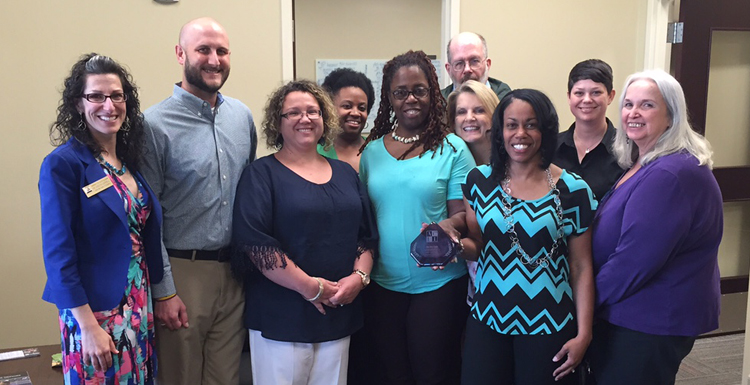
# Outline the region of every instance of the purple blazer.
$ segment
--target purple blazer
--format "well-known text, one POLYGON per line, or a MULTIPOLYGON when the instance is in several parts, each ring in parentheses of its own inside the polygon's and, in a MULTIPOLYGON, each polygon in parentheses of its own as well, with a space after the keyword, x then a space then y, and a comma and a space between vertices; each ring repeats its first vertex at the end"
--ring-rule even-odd
POLYGON ((593 225, 593 255, 596 289, 596 316, 613 324, 645 333, 660 335, 695 336, 716 329, 718 325, 720 294, 717 254, 723 231, 723 210, 721 193, 711 170, 706 166, 699 166, 696 158, 684 151, 661 157, 645 166, 602 200, 593 225))

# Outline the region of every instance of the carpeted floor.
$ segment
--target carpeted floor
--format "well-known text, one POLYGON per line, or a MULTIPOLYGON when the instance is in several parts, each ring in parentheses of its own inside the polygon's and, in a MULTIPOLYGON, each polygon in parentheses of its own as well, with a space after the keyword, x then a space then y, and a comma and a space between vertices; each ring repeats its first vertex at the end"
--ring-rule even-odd
POLYGON ((677 376, 676 384, 681 385, 741 385, 743 355, 745 334, 740 334, 705 338, 696 340, 693 350, 683 361, 677 376))

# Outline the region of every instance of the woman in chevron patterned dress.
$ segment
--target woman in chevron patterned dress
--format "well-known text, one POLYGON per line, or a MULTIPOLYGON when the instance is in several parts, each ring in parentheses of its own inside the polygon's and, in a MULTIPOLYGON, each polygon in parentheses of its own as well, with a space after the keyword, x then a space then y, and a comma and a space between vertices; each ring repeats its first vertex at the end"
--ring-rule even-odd
POLYGON ((463 188, 470 237, 464 239, 464 257, 471 260, 478 258, 477 289, 467 326, 462 373, 462 384, 575 384, 577 379, 570 375, 581 360, 590 342, 594 297, 589 226, 597 204, 589 187, 581 178, 551 164, 558 132, 558 118, 552 103, 542 92, 520 88, 511 92, 500 103, 492 119, 492 150, 490 164, 477 167, 468 174, 463 188))

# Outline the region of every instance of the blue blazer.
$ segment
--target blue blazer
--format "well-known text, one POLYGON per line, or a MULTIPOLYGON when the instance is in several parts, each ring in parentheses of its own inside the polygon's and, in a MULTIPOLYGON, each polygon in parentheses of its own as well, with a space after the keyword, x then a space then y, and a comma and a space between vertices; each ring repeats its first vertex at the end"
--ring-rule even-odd
MULTIPOLYGON (((42 241, 47 281, 42 298, 53 303, 60 309, 77 307, 88 303, 93 311, 110 310, 118 306, 124 295, 127 283, 127 274, 132 252, 132 243, 122 200, 114 188, 110 187, 87 199, 82 188, 106 176, 100 165, 85 145, 73 138, 49 154, 42 163, 38 183, 41 205, 42 241)), ((139 173, 133 173, 148 194, 151 207, 151 211, 142 234, 144 255, 146 259, 151 283, 161 282, 163 274, 161 251, 161 234, 162 212, 156 196, 139 173)))

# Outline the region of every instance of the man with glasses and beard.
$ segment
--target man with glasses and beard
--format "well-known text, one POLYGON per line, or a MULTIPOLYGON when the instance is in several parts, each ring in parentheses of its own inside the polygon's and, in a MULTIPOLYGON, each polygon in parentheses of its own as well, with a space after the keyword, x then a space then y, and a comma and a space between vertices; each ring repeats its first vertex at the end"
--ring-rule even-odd
POLYGON ((507 84, 497 79, 489 77, 489 72, 491 65, 491 59, 488 58, 488 50, 486 41, 484 37, 478 34, 471 32, 462 32, 451 39, 447 46, 447 59, 445 67, 453 83, 447 87, 441 90, 443 97, 447 99, 450 93, 455 89, 460 88, 463 83, 469 80, 474 80, 487 85, 497 96, 500 101, 511 89, 507 84))
POLYGON ((219 91, 230 73, 230 52, 227 34, 222 26, 211 18, 201 18, 189 22, 182 27, 175 50, 178 62, 183 66, 183 79, 173 87, 173 95, 145 111, 146 149, 143 173, 163 206, 163 241, 164 279, 152 287, 157 328, 158 383, 162 385, 189 384, 238 384, 240 358, 246 334, 242 321, 244 302, 243 290, 231 275, 229 260, 235 190, 242 171, 255 157, 257 142, 255 125, 249 108, 239 101, 222 95, 219 91))

